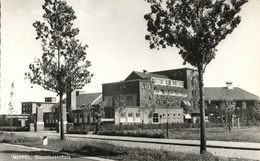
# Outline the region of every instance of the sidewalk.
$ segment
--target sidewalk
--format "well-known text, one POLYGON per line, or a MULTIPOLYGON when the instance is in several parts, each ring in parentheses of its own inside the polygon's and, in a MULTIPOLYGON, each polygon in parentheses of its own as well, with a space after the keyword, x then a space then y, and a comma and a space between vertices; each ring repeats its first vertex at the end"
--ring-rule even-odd
MULTIPOLYGON (((107 140, 122 141, 137 142, 146 143, 161 144, 172 145, 191 146, 200 146, 200 141, 198 140, 187 140, 173 139, 153 138, 136 137, 116 136, 95 135, 69 134, 65 134, 65 136, 73 138, 86 138, 90 139, 107 140)), ((260 151, 260 143, 245 142, 241 142, 221 141, 207 141, 207 147, 212 148, 222 148, 229 149, 250 150, 255 150, 260 151)), ((32 134, 52 136, 59 136, 59 133, 52 132, 48 132, 42 131, 44 132, 23 132, 23 134, 27 134, 31 133, 32 134)), ((21 132, 17 132, 16 134, 22 134, 21 132)))

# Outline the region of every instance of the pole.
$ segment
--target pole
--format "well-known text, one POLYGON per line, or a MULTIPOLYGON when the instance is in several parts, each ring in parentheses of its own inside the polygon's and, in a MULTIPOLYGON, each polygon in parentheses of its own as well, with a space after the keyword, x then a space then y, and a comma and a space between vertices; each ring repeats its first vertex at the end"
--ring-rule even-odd
POLYGON ((206 152, 206 137, 205 130, 206 132, 205 116, 205 112, 203 94, 204 96, 203 85, 203 72, 202 65, 200 65, 198 66, 199 80, 199 89, 200 97, 199 101, 200 117, 200 152, 201 154, 206 152))
POLYGON ((166 125, 167 135, 167 140, 169 135, 168 131, 169 127, 168 129, 168 104, 167 107, 167 121, 166 125))
POLYGON ((11 123, 10 123, 11 137, 11 142, 13 142, 13 138, 12 135, 13 135, 12 132, 13 134, 12 129, 13 124, 12 126, 13 122, 12 114, 13 108, 13 100, 14 90, 13 92, 14 87, 14 83, 13 81, 11 85, 10 100, 9 105, 10 115, 11 119, 10 117, 11 123))

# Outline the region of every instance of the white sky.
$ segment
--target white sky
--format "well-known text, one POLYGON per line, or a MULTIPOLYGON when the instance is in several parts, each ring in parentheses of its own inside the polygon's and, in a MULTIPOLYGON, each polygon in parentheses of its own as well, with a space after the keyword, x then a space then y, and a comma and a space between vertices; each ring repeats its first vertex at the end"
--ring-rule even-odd
MULTIPOLYGON (((141 71, 144 69, 151 71, 165 70, 184 67, 177 48, 169 48, 161 50, 149 50, 149 44, 144 38, 147 26, 143 17, 145 13, 149 13, 149 5, 143 0, 111 0, 107 1, 101 0, 69 0, 68 2, 76 12, 77 19, 74 25, 80 29, 79 38, 82 42, 89 45, 88 54, 88 58, 92 63, 91 72, 95 74, 91 83, 85 86, 83 90, 87 92, 100 92, 102 83, 114 82, 125 79, 132 70, 141 71)), ((7 113, 10 99, 10 93, 11 83, 13 80, 15 85, 14 94, 14 102, 15 112, 20 112, 21 108, 21 102, 26 101, 44 101, 44 96, 57 96, 53 93, 44 91, 41 87, 34 85, 32 89, 28 80, 24 80, 24 74, 28 69, 28 65, 33 61, 35 57, 40 57, 42 53, 40 41, 35 40, 36 33, 32 25, 35 20, 42 20, 43 11, 41 6, 44 0, 2 0, 1 3, 1 87, 1 106, 0 113, 7 113)), ((235 86, 239 87, 259 96, 260 96, 260 70, 259 66, 260 54, 260 0, 250 0, 242 9, 242 21, 238 27, 218 46, 218 51, 214 60, 207 67, 204 79, 206 86, 225 86, 225 82, 229 80, 233 81, 235 86)))

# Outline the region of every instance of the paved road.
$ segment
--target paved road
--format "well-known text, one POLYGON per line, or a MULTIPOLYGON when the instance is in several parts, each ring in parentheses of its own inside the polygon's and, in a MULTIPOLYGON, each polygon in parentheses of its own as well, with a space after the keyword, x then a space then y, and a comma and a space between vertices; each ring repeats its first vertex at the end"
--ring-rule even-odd
MULTIPOLYGON (((191 153, 199 153, 199 140, 183 140, 167 139, 145 138, 130 137, 108 136, 86 135, 81 135, 65 134, 66 138, 76 139, 93 140, 93 139, 101 141, 106 141, 115 145, 130 147, 136 147, 156 149, 162 149, 170 151, 177 151, 191 153)), ((260 160, 260 143, 233 142, 213 141, 208 141, 207 143, 209 146, 208 151, 215 155, 219 156, 235 158, 240 158, 260 160)), ((46 135, 52 137, 58 138, 60 134, 53 132, 36 132, 38 133, 32 132, 20 132, 16 135, 33 136, 42 136, 46 135)))
POLYGON ((37 148, 27 147, 18 145, 14 145, 10 144, 0 143, 0 160, 3 161, 18 161, 22 160, 35 161, 40 161, 38 160, 47 161, 67 161, 65 160, 72 161, 94 161, 93 159, 89 159, 73 156, 67 154, 44 150, 37 148))

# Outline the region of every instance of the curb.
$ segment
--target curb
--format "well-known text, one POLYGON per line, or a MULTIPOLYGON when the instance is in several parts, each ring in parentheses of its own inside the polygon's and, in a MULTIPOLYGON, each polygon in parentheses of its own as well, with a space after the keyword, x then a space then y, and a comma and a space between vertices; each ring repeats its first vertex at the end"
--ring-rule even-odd
POLYGON ((99 161, 116 161, 114 160, 104 158, 94 157, 90 157, 74 153, 61 152, 61 151, 54 150, 42 148, 34 147, 27 146, 15 144, 6 143, 2 143, 4 144, 14 146, 23 148, 27 148, 35 150, 45 151, 49 151, 61 154, 70 156, 75 157, 86 159, 89 159, 99 161))

